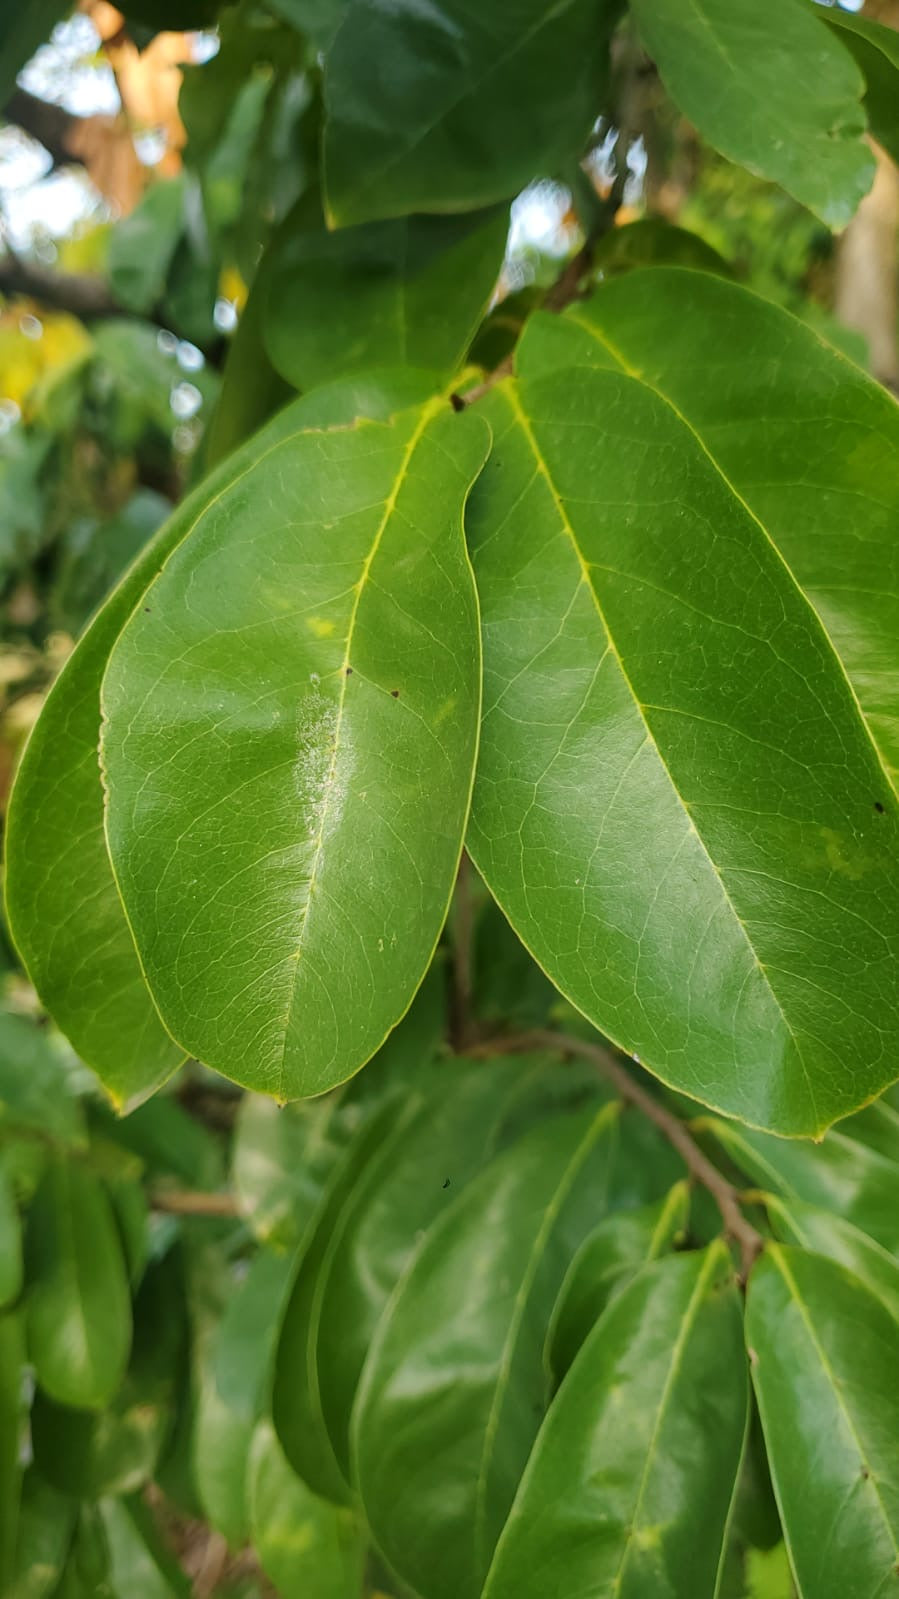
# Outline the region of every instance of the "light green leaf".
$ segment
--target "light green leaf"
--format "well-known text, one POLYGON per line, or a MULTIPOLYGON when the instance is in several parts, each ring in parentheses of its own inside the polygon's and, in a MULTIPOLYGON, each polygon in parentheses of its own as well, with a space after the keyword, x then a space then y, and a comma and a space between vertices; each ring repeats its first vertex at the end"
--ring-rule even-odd
POLYGON ((840 1128, 831 1130, 819 1146, 797 1141, 786 1141, 749 1129, 711 1120, 703 1123, 713 1134, 736 1165, 749 1175, 757 1186, 789 1200, 797 1199, 844 1218, 873 1238, 890 1253, 899 1255, 899 1165, 850 1137, 840 1128))
POLYGON ((26 1240, 27 1337, 29 1354, 40 1386, 55 1400, 88 1409, 100 1409, 113 1396, 125 1371, 131 1340, 131 1309, 125 1263, 111 1207, 99 1180, 79 1160, 59 1157, 50 1162, 29 1210, 26 1240))
POLYGON ((59 1493, 43 1481, 33 1466, 23 1476, 16 1540, 13 1582, 3 1599, 43 1599, 55 1590, 72 1541, 78 1502, 59 1493))
POLYGON ((771 1243, 753 1271, 748 1288, 746 1328, 752 1371, 781 1519, 801 1599, 880 1599, 895 1585, 899 1548, 899 1491, 895 1479, 895 1441, 899 1433, 899 1391, 895 1382, 899 1356, 899 1325, 880 1301, 843 1267, 820 1256, 771 1243))
POLYGON ((163 294, 175 250, 185 225, 185 201, 186 179, 183 174, 173 178, 154 182, 148 187, 138 205, 111 230, 107 260, 107 267, 111 288, 116 299, 128 309, 137 313, 146 313, 158 304, 163 294))
POLYGON ((348 1078, 372 1056, 407 1009, 426 971, 445 917, 462 845, 477 743, 480 684, 477 602, 462 532, 462 508, 485 457, 488 431, 479 417, 455 414, 436 397, 383 423, 295 433, 261 451, 237 481, 219 491, 150 587, 112 652, 103 685, 103 757, 108 788, 107 837, 115 874, 154 997, 169 1030, 188 1051, 235 1080, 283 1099, 318 1093, 348 1078))
POLYGON ((262 1567, 284 1599, 303 1594, 315 1599, 359 1599, 366 1544, 353 1514, 313 1495, 292 1471, 280 1447, 272 1423, 263 1420, 254 1435, 248 1468, 252 1541, 262 1567))
POLYGON ((0 1165, 0 1307, 6 1306, 17 1298, 21 1290, 23 1272, 21 1226, 15 1194, 9 1177, 5 1169, 0 1165))
POLYGON ((484 1589, 484 1599, 542 1599, 550 1592, 586 1599, 713 1599, 746 1431, 748 1388, 742 1346, 742 1320, 729 1252, 718 1242, 704 1252, 676 1256, 646 1268, 608 1309, 591 1333, 542 1425, 484 1589))
MULTIPOLYGON (((279 1247, 297 1245, 320 1199, 323 1186, 353 1127, 340 1089, 329 1095, 280 1107, 273 1101, 257 1095, 245 1095, 239 1105, 233 1148, 232 1178, 242 1212, 259 1239, 279 1247)), ((357 1108, 356 1119, 361 1118, 361 1109, 357 1108)))
POLYGON ((783 1242, 793 1244, 836 1261, 860 1279, 872 1293, 879 1297, 899 1323, 899 1266, 894 1257, 852 1223, 841 1217, 795 1199, 782 1200, 773 1196, 766 1196, 765 1204, 774 1235, 783 1242))
POLYGON ((603 1219, 581 1245, 567 1272, 554 1309, 547 1340, 548 1362, 557 1385, 571 1367, 578 1352, 608 1304, 624 1290, 641 1267, 668 1252, 685 1231, 689 1209, 689 1189, 683 1179, 671 1189, 666 1198, 651 1205, 614 1213, 603 1219))
POLYGON ((418 0, 350 0, 326 61, 324 161, 328 222, 333 227, 416 212, 461 212, 512 196, 536 176, 552 174, 569 158, 578 155, 602 106, 609 36, 620 10, 613 0, 563 0, 549 7, 544 0, 474 7, 465 0, 438 0, 423 7, 418 0), (372 62, 389 63, 389 74, 372 70, 372 62))
POLYGON ((821 17, 832 27, 842 43, 853 55, 864 76, 867 86, 863 102, 872 134, 895 161, 899 161, 899 34, 894 27, 882 25, 864 16, 858 16, 837 5, 820 10, 821 17))
POLYGON ((644 43, 674 101, 708 141, 730 159, 777 183, 835 228, 845 226, 874 178, 874 159, 862 140, 866 122, 860 102, 865 84, 850 54, 827 32, 803 0, 632 0, 632 8, 644 43))
POLYGON ((139 1595, 141 1599, 188 1599, 190 1589, 186 1578, 174 1560, 163 1547, 149 1510, 138 1498, 128 1499, 106 1499, 100 1503, 99 1509, 108 1549, 113 1591, 122 1598, 139 1595))
POLYGON ((428 1233, 394 1295, 372 1345, 359 1390, 354 1421, 355 1464, 362 1501, 376 1543, 404 1580, 431 1599, 477 1599, 545 1407, 547 1381, 543 1352, 548 1321, 567 1263, 605 1204, 618 1108, 609 1104, 601 1109, 550 1119, 493 1162, 428 1233))
POLYGON ((281 1444, 293 1470, 313 1492, 336 1503, 351 1503, 350 1483, 331 1442, 322 1409, 315 1355, 314 1332, 317 1326, 319 1281, 329 1250, 332 1233, 344 1207, 397 1118, 404 1125, 416 1107, 415 1102, 398 1108, 390 1099, 367 1117, 348 1145, 324 1189, 317 1209, 308 1227, 295 1262, 295 1272, 281 1326, 276 1356, 271 1413, 281 1444))
POLYGON ((274 367, 297 388, 309 389, 342 373, 403 362, 452 376, 461 361, 489 302, 501 269, 508 230, 507 208, 454 217, 413 216, 328 233, 322 222, 317 196, 301 201, 293 221, 281 230, 271 270, 264 327, 266 349, 274 367))
MULTIPOLYGON (((899 810, 831 642, 762 524, 677 410, 640 378, 582 365, 552 365, 558 353, 544 318, 522 346, 523 381, 495 388, 484 403, 495 434, 494 456, 472 498, 468 526, 482 609, 485 684, 480 756, 468 843, 473 859, 519 935, 563 992, 601 1030, 671 1086, 752 1123, 790 1134, 818 1133, 893 1079, 899 1041, 899 810)), ((735 292, 710 276, 691 275, 720 292, 735 292)))
POLYGON ((113 643, 145 590, 174 549, 227 486, 237 482, 260 453, 302 428, 347 424, 360 414, 382 415, 421 396, 422 380, 407 375, 396 383, 349 382, 324 389, 282 412, 264 431, 224 463, 176 510, 108 599, 56 680, 29 740, 10 799, 6 828, 6 900, 10 929, 25 966, 43 1002, 80 1055, 99 1075, 118 1108, 130 1109, 155 1090, 183 1059, 184 1052, 167 1035, 147 990, 109 862, 104 831, 104 801, 97 755, 100 731, 100 684, 113 643))
POLYGON ((0 1126, 6 1131, 29 1131, 60 1145, 78 1145, 85 1143, 85 1130, 71 1075, 66 1068, 67 1049, 58 1036, 22 1016, 0 1011, 0 1126))
POLYGON ((26 1355, 20 1317, 14 1313, 0 1314, 0 1593, 7 1596, 15 1568, 16 1533, 18 1524, 22 1471, 23 1380, 26 1355))
MULTIPOLYGON (((659 268, 610 283, 559 318, 540 317, 521 348, 522 368, 532 374, 583 363, 628 372, 649 387, 682 416, 704 450, 769 535, 822 620, 849 677, 885 766, 899 779, 899 690, 896 667, 899 628, 899 554, 893 531, 899 511, 899 412, 892 397, 805 325, 772 303, 705 273, 659 268)), ((873 817, 885 796, 875 788, 869 799, 873 817)))
MULTIPOLYGON (((360 1375, 379 1319, 415 1247, 495 1150, 506 1114, 519 1091, 524 1074, 521 1060, 508 1059, 470 1068, 451 1060, 432 1084, 421 1106, 411 1105, 411 1114, 400 1117, 352 1190, 332 1230, 325 1257, 316 1274, 313 1309, 308 1335, 324 1417, 336 1455, 345 1473, 349 1475, 350 1417, 360 1375)), ((282 1380, 290 1381, 287 1366, 282 1365, 282 1380)))
POLYGON ((247 1473, 251 1439, 264 1404, 291 1264, 289 1257, 263 1250, 252 1262, 242 1283, 229 1301, 209 1351, 200 1389, 196 1422, 194 1460, 197 1489, 211 1524, 226 1537, 231 1547, 238 1547, 250 1536, 247 1473))

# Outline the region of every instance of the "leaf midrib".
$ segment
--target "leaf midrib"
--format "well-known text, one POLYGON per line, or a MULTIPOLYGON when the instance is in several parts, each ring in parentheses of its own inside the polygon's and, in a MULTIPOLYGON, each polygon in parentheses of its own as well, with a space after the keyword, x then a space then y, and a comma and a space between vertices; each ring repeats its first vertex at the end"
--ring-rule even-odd
POLYGON ((816 1125, 820 1125, 813 1085, 794 1031, 771 984, 767 971, 751 940, 747 929, 734 904, 716 863, 710 852, 676 783, 645 714, 645 709, 627 673, 611 629, 607 621, 587 563, 580 548, 577 537, 518 395, 515 382, 510 380, 503 386, 510 405, 529 444, 539 471, 547 485, 563 529, 569 539, 579 567, 582 582, 591 597, 599 620, 632 702, 642 721, 646 734, 687 821, 719 885, 722 896, 740 930, 757 971, 761 974, 788 1036, 793 1044, 807 1086, 812 1112, 816 1125))

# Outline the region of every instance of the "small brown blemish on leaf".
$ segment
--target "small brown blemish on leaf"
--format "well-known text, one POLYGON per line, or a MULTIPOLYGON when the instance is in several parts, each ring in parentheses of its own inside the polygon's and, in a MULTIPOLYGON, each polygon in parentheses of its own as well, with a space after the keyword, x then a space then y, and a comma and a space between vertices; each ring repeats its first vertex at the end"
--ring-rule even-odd
POLYGON ((144 610, 146 614, 150 614, 151 608, 149 607, 144 607, 144 610))
POLYGON ((345 668, 346 676, 350 676, 353 673, 353 669, 350 665, 345 668))
POLYGON ((874 801, 874 808, 876 813, 881 815, 885 813, 885 808, 883 804, 879 801, 874 801))
POLYGON ((400 692, 397 688, 391 691, 391 696, 395 699, 399 697, 400 692))
POLYGON ((443 1182, 442 1187, 445 1190, 449 1188, 452 1180, 448 1177, 446 1177, 443 1182))

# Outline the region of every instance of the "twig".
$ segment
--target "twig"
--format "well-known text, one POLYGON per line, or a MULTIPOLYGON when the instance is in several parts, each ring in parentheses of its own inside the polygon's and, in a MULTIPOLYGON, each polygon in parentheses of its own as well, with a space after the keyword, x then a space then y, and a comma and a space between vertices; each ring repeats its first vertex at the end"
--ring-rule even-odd
POLYGON ((455 1051, 460 1054, 474 1039, 475 1032, 472 1010, 472 969, 474 922, 474 909, 472 891, 472 865, 467 853, 463 850, 457 876, 453 923, 452 982, 450 1028, 450 1041, 455 1051))
POLYGON ((152 1191, 150 1195, 150 1205, 154 1211, 176 1215, 188 1215, 214 1217, 236 1217, 241 1214, 236 1201, 231 1194, 219 1192, 209 1192, 160 1188, 152 1191))
POLYGON ((764 1246, 764 1238, 742 1213, 740 1193, 706 1156, 684 1124, 646 1091, 608 1049, 577 1037, 548 1030, 536 1030, 525 1034, 495 1039, 488 1045, 476 1046, 467 1053, 477 1055, 549 1049, 580 1057, 594 1064, 615 1087, 623 1101, 632 1105, 654 1124, 681 1156, 691 1177, 711 1194, 720 1212, 726 1235, 739 1246, 742 1266, 741 1280, 744 1284, 754 1262, 764 1246))

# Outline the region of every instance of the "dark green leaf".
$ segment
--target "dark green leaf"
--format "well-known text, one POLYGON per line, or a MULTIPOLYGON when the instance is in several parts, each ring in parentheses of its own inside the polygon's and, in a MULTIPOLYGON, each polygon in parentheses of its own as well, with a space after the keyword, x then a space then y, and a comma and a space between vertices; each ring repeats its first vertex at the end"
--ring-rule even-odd
POLYGON ((146 313, 158 304, 162 296, 175 250, 184 228, 185 206, 185 178, 181 176, 152 183, 135 209, 111 230, 107 262, 110 285, 115 298, 128 309, 137 313, 146 313))
POLYGON ((359 1392, 355 1416, 355 1462, 363 1504, 376 1543, 401 1576, 429 1599, 477 1599, 545 1407, 547 1378, 543 1353, 548 1320, 569 1259, 604 1206, 616 1130, 617 1105, 549 1120, 491 1164, 429 1232, 395 1294, 370 1351, 359 1392))
POLYGON ((861 67, 867 86, 863 102, 872 134, 895 161, 899 161, 899 35, 894 27, 882 25, 864 16, 858 16, 837 4, 820 12, 861 67))
POLYGON ((895 1381, 899 1358, 899 1325, 878 1298, 841 1266, 818 1255, 771 1244, 755 1268, 749 1283, 746 1332, 755 1387, 788 1549, 802 1599, 879 1599, 896 1586, 899 1557, 899 1491, 895 1479, 895 1441, 899 1433, 899 1392, 895 1381))
POLYGON ((584 1241, 568 1268, 553 1314, 547 1341, 548 1360, 554 1381, 558 1384, 568 1371, 580 1349, 607 1305, 627 1287, 641 1267, 670 1251, 685 1231, 689 1209, 689 1189, 683 1180, 673 1187, 667 1197, 653 1205, 617 1212, 603 1219, 584 1241))
POLYGON ((477 603, 460 524, 463 504, 487 450, 485 424, 435 398, 384 423, 287 434, 210 502, 148 590, 114 648, 104 680, 103 758, 108 786, 107 839, 117 879, 152 992, 169 1029, 185 1049, 234 1079, 283 1099, 318 1093, 349 1077, 372 1056, 408 1007, 426 971, 445 917, 461 848, 476 750, 480 686, 477 603))
POLYGON ((271 9, 294 27, 306 34, 317 50, 326 51, 331 42, 347 5, 347 0, 270 0, 271 9))
POLYGON ((23 1377, 26 1357, 21 1321, 17 1314, 8 1312, 0 1316, 0 1593, 7 1596, 15 1567, 16 1532, 18 1523, 22 1470, 23 1377))
POLYGON ((484 1599, 543 1599, 549 1591, 583 1599, 713 1599, 746 1430, 748 1390, 742 1346, 742 1320, 729 1252, 718 1242, 706 1251, 673 1257, 644 1270, 610 1307, 594 1329, 562 1387, 539 1434, 484 1588, 484 1599))
POLYGON ((860 103, 864 81, 848 53, 824 29, 804 0, 632 0, 632 8, 645 44, 675 102, 705 138, 730 159, 779 184, 835 228, 845 226, 873 180, 874 160, 862 140, 866 122, 860 103))
POLYGON ((603 276, 648 266, 673 265, 709 271, 729 277, 732 270, 728 262, 701 237, 657 217, 647 217, 633 223, 609 229, 593 250, 593 266, 600 268, 603 276))
MULTIPOLYGON (((673 1087, 754 1123, 788 1133, 818 1133, 892 1080, 899 1043, 899 809, 832 644, 764 526, 676 408, 641 377, 556 361, 572 324, 558 337, 542 317, 521 343, 522 384, 501 384, 484 402, 496 436, 493 457, 472 498, 468 524, 481 601, 485 649, 484 719, 468 848, 517 932, 565 994, 603 1031, 673 1087)), ((682 274, 720 294, 740 294, 709 275, 682 274)), ((609 287, 614 291, 660 274, 633 275, 609 287)))
POLYGON ((899 1264, 884 1248, 844 1218, 798 1200, 767 1197, 765 1203, 775 1237, 786 1243, 799 1245, 804 1249, 835 1260, 860 1279, 872 1293, 879 1297, 899 1322, 899 1264))
POLYGON ((34 1467, 29 1467, 23 1478, 15 1551, 14 1578, 9 1591, 9 1599, 43 1599, 53 1591, 58 1583, 73 1535, 77 1508, 77 1501, 59 1493, 43 1481, 34 1467))
POLYGON ((270 1421, 262 1421, 255 1432, 248 1466, 252 1541, 264 1571, 286 1599, 303 1594, 312 1599, 359 1599, 365 1550, 364 1540, 352 1512, 315 1497, 290 1469, 270 1421))
POLYGON ((463 357, 493 291, 502 263, 508 227, 507 209, 456 217, 411 217, 330 232, 323 227, 318 198, 305 199, 280 234, 269 285, 265 325, 265 345, 274 367, 299 389, 308 389, 343 373, 401 362, 452 375, 463 357))
POLYGON ((15 1194, 9 1177, 5 1169, 0 1165, 0 1307, 6 1306, 18 1297, 22 1284, 22 1250, 21 1227, 15 1194))
POLYGON ((16 86, 16 76, 37 50, 49 37, 56 23, 62 20, 70 8, 69 0, 29 0, 28 4, 9 10, 4 18, 3 33, 0 39, 0 105, 5 105, 16 86))
POLYGON ((27 1019, 7 1012, 0 1012, 0 1126, 8 1130, 26 1130, 63 1145, 82 1145, 85 1140, 84 1126, 71 1075, 66 1069, 67 1050, 57 1035, 27 1019))
POLYGON ((564 0, 548 8, 541 0, 474 7, 465 0, 443 0, 423 6, 416 0, 350 0, 326 62, 324 165, 329 225, 334 227, 415 212, 468 210, 510 197, 537 175, 550 174, 581 149, 601 108, 609 34, 619 12, 612 0, 564 0))
POLYGON ((125 1262, 112 1210, 99 1180, 78 1160, 58 1157, 50 1163, 29 1211, 26 1241, 27 1334, 29 1354, 41 1387, 58 1402, 88 1408, 102 1408, 114 1394, 124 1373, 131 1341, 131 1311, 125 1262))

